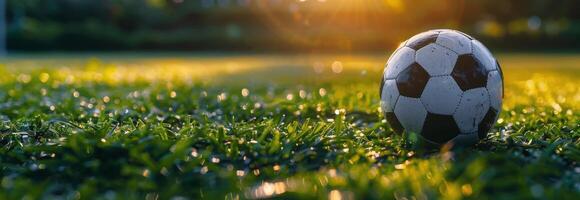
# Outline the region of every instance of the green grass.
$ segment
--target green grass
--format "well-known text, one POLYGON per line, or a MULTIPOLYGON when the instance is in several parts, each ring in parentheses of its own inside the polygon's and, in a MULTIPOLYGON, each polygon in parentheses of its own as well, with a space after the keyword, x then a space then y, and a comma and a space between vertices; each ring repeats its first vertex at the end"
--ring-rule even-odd
POLYGON ((378 84, 385 56, 302 55, 298 56, 218 56, 156 55, 142 56, 106 55, 95 58, 83 56, 18 56, 0 61, 0 199, 79 199, 93 198, 108 199, 218 199, 277 198, 354 199, 429 198, 526 199, 530 198, 573 199, 580 195, 580 75, 580 55, 507 54, 499 56, 506 78, 506 96, 500 118, 488 137, 474 147, 451 150, 447 147, 431 150, 417 149, 390 129, 379 110, 378 84))

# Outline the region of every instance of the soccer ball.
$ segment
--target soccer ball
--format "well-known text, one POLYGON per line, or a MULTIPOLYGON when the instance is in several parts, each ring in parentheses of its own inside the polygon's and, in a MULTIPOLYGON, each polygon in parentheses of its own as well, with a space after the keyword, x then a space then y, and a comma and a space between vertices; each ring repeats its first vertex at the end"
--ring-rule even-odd
POLYGON ((385 68, 380 87, 381 107, 391 128, 397 133, 414 133, 419 136, 420 140, 437 145, 451 143, 462 146, 473 144, 486 137, 488 132, 495 122, 501 110, 503 96, 503 76, 499 63, 484 45, 467 34, 455 30, 441 29, 427 31, 414 36, 403 43, 391 56, 388 60, 385 68))

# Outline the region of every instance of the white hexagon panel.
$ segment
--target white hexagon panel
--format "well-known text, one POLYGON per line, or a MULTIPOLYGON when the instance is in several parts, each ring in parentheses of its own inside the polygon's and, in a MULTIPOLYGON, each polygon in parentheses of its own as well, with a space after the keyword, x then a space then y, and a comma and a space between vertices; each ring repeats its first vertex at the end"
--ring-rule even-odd
POLYGON ((457 106, 460 102, 463 91, 459 87, 455 81, 451 76, 441 76, 439 77, 431 77, 428 82, 421 96, 421 101, 424 105, 427 110, 432 113, 439 114, 449 115, 453 114, 457 106))
POLYGON ((458 32, 452 31, 442 31, 438 36, 436 43, 440 45, 448 48, 460 55, 464 54, 468 54, 472 52, 471 41, 469 38, 462 34, 458 32))
POLYGON ((453 69, 458 56, 456 53, 442 46, 435 43, 430 44, 425 46, 418 50, 416 54, 416 61, 427 71, 430 76, 434 76, 449 75, 453 69))
POLYGON ((384 112, 393 112, 395 107, 396 102, 399 96, 399 94, 395 80, 391 79, 392 80, 385 80, 381 94, 381 101, 380 103, 382 108, 384 112))
POLYGON ((490 101, 491 106, 498 111, 502 110, 501 109, 503 94, 503 84, 501 76, 499 72, 497 71, 492 71, 488 73, 487 87, 486 85, 486 87, 489 93, 490 101))
POLYGON ((468 90, 463 93, 461 100, 458 107, 453 116, 459 128, 462 133, 477 132, 479 124, 485 116, 490 106, 489 100, 489 96, 487 92, 486 88, 482 87, 468 90))
POLYGON ((408 132, 421 133, 422 127, 427 114, 427 112, 419 99, 415 98, 411 98, 403 96, 400 96, 396 104, 395 109, 395 114, 404 128, 408 132))
POLYGON ((396 78, 398 74, 413 63, 415 62, 415 50, 412 49, 407 47, 402 47, 395 52, 388 61, 386 70, 384 74, 384 78, 387 79, 392 79, 396 78))

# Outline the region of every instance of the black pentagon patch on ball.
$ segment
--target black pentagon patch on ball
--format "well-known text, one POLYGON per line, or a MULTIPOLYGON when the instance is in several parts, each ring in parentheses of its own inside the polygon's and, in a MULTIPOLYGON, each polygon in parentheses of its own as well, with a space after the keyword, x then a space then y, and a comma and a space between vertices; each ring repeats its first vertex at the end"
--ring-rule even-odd
POLYGON ((425 122, 423 125, 423 129, 420 134, 426 139, 441 144, 447 142, 455 137, 460 133, 459 128, 455 122, 452 115, 444 115, 429 113, 427 113, 427 118, 425 118, 425 122))
POLYGON ((493 107, 490 107, 483 119, 479 124, 478 127, 478 137, 481 139, 485 138, 487 135, 487 134, 494 124, 498 113, 493 107))
POLYGON ((400 94, 407 97, 418 98, 420 97, 430 77, 427 72, 422 66, 417 63, 413 63, 399 74, 396 80, 398 89, 400 94))
POLYGON ((445 143, 449 141, 458 135, 460 131, 455 121, 451 115, 442 115, 438 114, 428 113, 423 126, 421 135, 428 140, 441 144, 445 143))
POLYGON ((438 35, 438 33, 431 33, 427 35, 426 35, 423 37, 417 39, 406 44, 406 46, 411 48, 415 50, 418 50, 425 46, 436 42, 438 35))
POLYGON ((464 55, 460 55, 457 60, 452 72, 451 75, 455 80, 461 89, 464 91, 475 88, 485 87, 487 82, 487 72, 485 68, 482 63, 471 54, 466 54, 464 55))
POLYGON ((396 116, 394 112, 388 112, 384 115, 386 115, 387 122, 389 123, 391 128, 397 133, 399 133, 399 134, 403 132, 403 127, 396 116))
POLYGON ((505 94, 504 83, 503 84, 504 79, 503 72, 499 63, 496 58, 496 65, 500 75, 502 83, 502 99, 503 99, 505 94))

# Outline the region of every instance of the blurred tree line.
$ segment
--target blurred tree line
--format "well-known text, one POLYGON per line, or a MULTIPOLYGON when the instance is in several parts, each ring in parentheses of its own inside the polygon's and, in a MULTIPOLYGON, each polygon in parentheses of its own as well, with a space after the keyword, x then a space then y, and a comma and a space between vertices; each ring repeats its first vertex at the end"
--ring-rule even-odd
POLYGON ((390 50, 406 38, 418 32, 433 28, 454 28, 473 35, 491 46, 507 49, 577 49, 580 45, 580 1, 574 0, 357 0, 176 0, 7 0, 7 32, 8 50, 212 50, 257 51, 359 51, 390 50))

